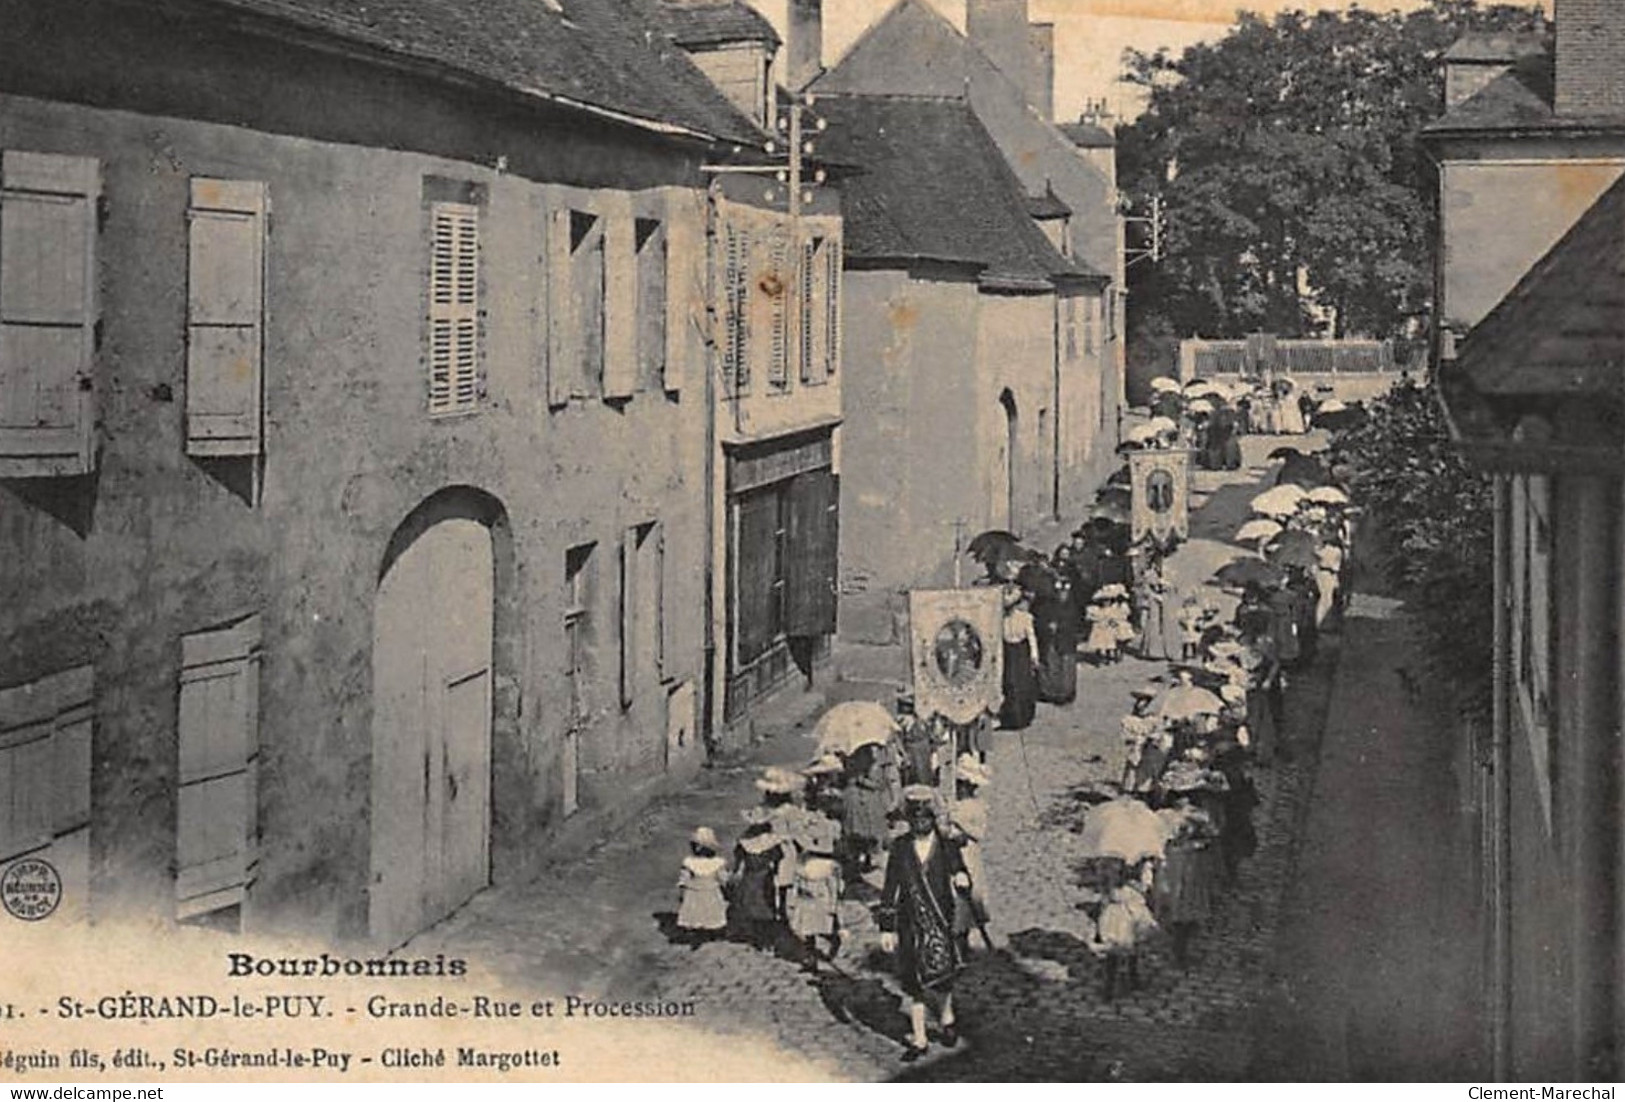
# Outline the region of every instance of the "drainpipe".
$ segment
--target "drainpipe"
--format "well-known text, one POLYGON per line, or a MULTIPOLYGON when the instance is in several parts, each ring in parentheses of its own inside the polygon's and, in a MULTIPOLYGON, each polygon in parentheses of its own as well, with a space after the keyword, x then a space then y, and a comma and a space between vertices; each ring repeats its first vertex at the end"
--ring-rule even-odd
POLYGON ((1486 877, 1489 930, 1485 940, 1487 1001, 1490 1012, 1489 1037, 1492 1077, 1497 1082, 1510 1080, 1510 1014, 1511 1000, 1510 901, 1509 880, 1511 849, 1507 815, 1510 807, 1509 649, 1510 645, 1509 598, 1511 591, 1508 532, 1510 506, 1507 474, 1496 474, 1493 485, 1494 533, 1493 560, 1494 572, 1492 742, 1488 763, 1486 823, 1482 832, 1487 850, 1480 858, 1486 877))
POLYGON ((705 506, 704 613, 704 650, 703 673, 705 684, 702 735, 708 757, 713 755, 716 742, 718 702, 717 682, 716 595, 716 550, 719 512, 716 489, 718 436, 717 427, 716 303, 715 260, 717 245, 719 179, 713 178, 705 190, 703 240, 705 330, 703 364, 703 398, 705 429, 704 481, 705 506))

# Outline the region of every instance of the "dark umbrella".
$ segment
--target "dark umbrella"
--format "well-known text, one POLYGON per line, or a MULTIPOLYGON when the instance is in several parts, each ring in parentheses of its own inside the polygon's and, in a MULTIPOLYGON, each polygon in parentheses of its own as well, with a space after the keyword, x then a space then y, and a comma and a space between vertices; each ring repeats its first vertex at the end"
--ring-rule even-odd
POLYGON ((1130 508, 1126 503, 1112 498, 1104 498, 1091 509, 1091 523, 1096 520, 1105 520, 1110 522, 1115 526, 1126 525, 1130 519, 1130 508))
POLYGON ((984 562, 996 561, 1020 557, 1023 550, 1019 538, 1006 530, 990 530, 977 535, 966 548, 968 554, 984 562))
POLYGON ((1284 445, 1277 447, 1269 453, 1267 458, 1271 460, 1289 458, 1295 456, 1302 456, 1306 454, 1298 448, 1291 446, 1284 445))
POLYGON ((1317 562, 1316 554, 1318 546, 1314 537, 1306 531, 1298 530, 1289 530, 1277 538, 1265 552, 1271 562, 1283 567, 1292 566, 1308 569, 1314 567, 1317 562))
POLYGON ((1299 453, 1293 456, 1287 457, 1276 479, 1276 485, 1293 484, 1307 488, 1329 484, 1330 480, 1329 474, 1319 460, 1313 457, 1299 453))
POLYGON ((1335 432, 1359 425, 1367 419, 1363 409, 1354 406, 1327 412, 1317 412, 1313 417, 1314 425, 1335 432))
POLYGON ((1277 587, 1285 583, 1285 576, 1280 568, 1262 560, 1251 558, 1243 558, 1232 562, 1219 569, 1214 577, 1221 585, 1238 588, 1245 588, 1249 583, 1270 587, 1277 587))
POLYGON ((1132 485, 1132 475, 1129 467, 1124 465, 1112 473, 1106 481, 1106 486, 1116 486, 1127 487, 1132 485))

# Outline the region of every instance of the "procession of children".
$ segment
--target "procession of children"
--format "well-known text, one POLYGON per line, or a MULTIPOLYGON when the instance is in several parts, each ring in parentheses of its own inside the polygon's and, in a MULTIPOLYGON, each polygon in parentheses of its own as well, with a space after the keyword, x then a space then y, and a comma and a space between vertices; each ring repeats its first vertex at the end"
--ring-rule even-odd
POLYGON ((1031 722, 1039 698, 1062 704, 1074 698, 1077 663, 1112 664, 1128 653, 1169 665, 1135 692, 1122 724, 1122 774, 1102 785, 1081 831, 1090 857, 1082 898, 1107 1000, 1139 985, 1139 956, 1153 943, 1163 944, 1176 967, 1186 968, 1221 896, 1254 851, 1255 770, 1271 768, 1283 755, 1283 690, 1288 672, 1313 659, 1316 634, 1342 607, 1352 534, 1350 501, 1322 459, 1297 453, 1278 473, 1298 472, 1254 501, 1256 515, 1235 537, 1254 550, 1220 571, 1211 583, 1179 593, 1167 582, 1165 560, 1172 548, 1151 539, 1132 544, 1122 518, 1099 515, 1047 559, 1008 546, 984 559, 1003 608, 1003 703, 967 725, 915 714, 912 693, 900 690, 892 709, 871 700, 838 703, 819 719, 817 756, 799 768, 768 768, 755 782, 761 802, 741 809, 731 850, 710 824, 695 828, 678 876, 677 936, 695 946, 724 937, 794 958, 811 973, 839 967, 853 924, 877 925, 911 1018, 904 1060, 917 1059, 933 1036, 947 1046, 957 1042, 952 996, 954 977, 973 951, 995 947, 984 850, 989 824, 987 751, 993 729, 1019 730, 1031 722), (928 1009, 939 1029, 926 1031, 928 1009))

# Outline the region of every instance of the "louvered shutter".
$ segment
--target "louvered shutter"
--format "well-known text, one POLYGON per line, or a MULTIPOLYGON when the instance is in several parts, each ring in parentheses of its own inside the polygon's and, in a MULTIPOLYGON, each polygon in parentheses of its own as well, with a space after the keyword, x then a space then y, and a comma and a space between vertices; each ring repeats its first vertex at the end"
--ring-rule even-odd
POLYGON ((94 466, 92 380, 95 338, 97 206, 100 194, 99 163, 96 159, 10 151, 0 156, 0 477, 30 477, 85 474, 94 466))
POLYGON ((656 560, 654 572, 657 588, 654 604, 657 622, 654 634, 657 673, 661 681, 668 680, 668 661, 676 656, 677 651, 669 636, 675 625, 675 618, 669 615, 666 606, 667 596, 670 591, 666 575, 667 567, 665 524, 657 527, 655 550, 656 560))
POLYGON ((725 334, 724 366, 727 385, 731 393, 743 395, 749 392, 750 384, 748 321, 747 311, 749 300, 747 284, 750 266, 750 238, 743 228, 727 224, 723 229, 724 243, 725 334))
POLYGON ((805 384, 814 384, 820 381, 822 365, 817 347, 822 328, 817 290, 819 281, 819 239, 809 238, 799 242, 797 250, 796 279, 797 298, 794 324, 800 380, 805 384))
POLYGON ((258 739, 258 695, 261 633, 258 615, 224 629, 183 637, 179 716, 176 912, 183 919, 242 902, 257 865, 256 786, 258 739))
POLYGON ((193 178, 189 216, 188 329, 186 412, 188 454, 203 456, 258 455, 262 450, 261 424, 266 212, 266 186, 259 182, 193 178))
POLYGON ((761 246, 752 279, 751 291, 758 301, 750 317, 754 328, 760 326, 767 337, 756 346, 762 358, 761 369, 770 390, 783 390, 788 387, 790 376, 790 307, 794 290, 789 269, 790 243, 776 227, 765 227, 758 231, 761 246))
POLYGON ((56 919, 83 919, 88 895, 93 669, 86 665, 0 692, 0 869, 21 856, 41 857, 54 865, 63 883, 56 919))
POLYGON ((638 389, 638 326, 637 322, 638 276, 634 222, 627 197, 615 194, 612 198, 613 213, 600 219, 603 226, 604 293, 603 298, 603 397, 628 398, 638 389))
POLYGON ((842 243, 840 237, 827 238, 823 249, 824 257, 824 322, 825 334, 823 342, 825 357, 824 376, 828 378, 834 376, 838 369, 842 352, 842 296, 843 292, 842 269, 842 243))
POLYGON ((567 404, 572 393, 574 369, 579 362, 579 353, 575 339, 574 298, 571 277, 571 211, 556 208, 548 213, 546 246, 548 299, 547 306, 547 389, 549 405, 556 408, 567 404))
POLYGON ((836 479, 828 469, 801 473, 792 480, 788 492, 790 514, 786 571, 787 604, 785 629, 788 634, 802 636, 833 634, 836 626, 836 573, 838 530, 838 499, 836 479))
POLYGON ((438 201, 431 206, 430 343, 429 411, 433 413, 461 412, 475 408, 478 395, 478 271, 479 209, 473 205, 438 201))

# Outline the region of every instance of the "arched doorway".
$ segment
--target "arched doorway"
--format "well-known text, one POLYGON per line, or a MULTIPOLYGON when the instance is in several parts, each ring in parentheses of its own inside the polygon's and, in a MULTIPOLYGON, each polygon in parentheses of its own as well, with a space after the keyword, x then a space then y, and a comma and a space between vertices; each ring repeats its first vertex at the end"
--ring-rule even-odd
POLYGON ((1017 498, 1017 452, 1019 437, 1019 419, 1016 401, 1011 391, 1007 388, 1000 393, 999 402, 1003 415, 1003 433, 999 443, 994 469, 993 527, 1015 531, 1018 521, 1017 498))
POLYGON ((494 599, 494 558, 491 528, 471 516, 443 515, 424 526, 416 513, 391 544, 391 556, 379 584, 374 616, 369 929, 374 942, 394 947, 451 912, 489 883, 494 599))

